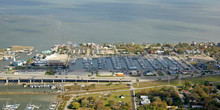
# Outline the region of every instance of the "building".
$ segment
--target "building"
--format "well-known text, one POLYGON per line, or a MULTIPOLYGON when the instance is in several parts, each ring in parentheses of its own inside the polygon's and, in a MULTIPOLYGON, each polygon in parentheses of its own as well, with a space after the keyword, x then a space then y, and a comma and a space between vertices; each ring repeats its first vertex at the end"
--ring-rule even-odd
POLYGON ((65 61, 55 60, 49 60, 48 62, 47 60, 47 65, 50 66, 65 66, 66 61, 65 63, 65 61))
POLYGON ((141 105, 144 105, 152 103, 151 102, 149 98, 148 100, 148 96, 141 96, 139 97, 143 100, 141 100, 141 105))
POLYGON ((220 43, 217 43, 217 46, 220 47, 220 43))
POLYGON ((202 52, 199 50, 185 50, 185 53, 188 54, 200 54, 202 52))
POLYGON ((125 98, 124 95, 120 95, 122 96, 118 96, 121 98, 125 98))
POLYGON ((196 108, 201 109, 203 108, 203 105, 191 105, 191 108, 196 109, 196 108))
POLYGON ((135 76, 139 74, 138 73, 137 71, 130 71, 130 74, 135 76))
POLYGON ((47 51, 43 51, 40 53, 45 54, 51 54, 51 51, 49 50, 45 50, 47 51))
POLYGON ((115 73, 117 76, 122 77, 124 76, 124 73, 115 73))
POLYGON ((188 70, 184 70, 180 72, 183 74, 187 74, 194 73, 192 71, 188 70))
POLYGON ((40 61, 33 61, 35 62, 31 65, 38 66, 46 66, 47 65, 47 61, 42 61, 44 60, 40 61))
POLYGON ((174 75, 177 74, 177 71, 173 70, 169 70, 168 72, 170 75, 174 75))
POLYGON ((113 75, 112 72, 104 71, 100 71, 99 70, 98 75, 103 76, 112 76, 113 75))
POLYGON ((50 66, 65 66, 67 62, 68 56, 67 54, 54 54, 47 56, 45 59, 46 62, 47 60, 47 65, 50 66))
POLYGON ((148 76, 156 75, 151 71, 147 71, 143 74, 146 75, 150 75, 148 76))
POLYGON ((213 65, 218 69, 220 69, 220 65, 218 64, 213 65))
POLYGON ((16 61, 11 64, 14 66, 23 66, 23 62, 21 61, 16 61))

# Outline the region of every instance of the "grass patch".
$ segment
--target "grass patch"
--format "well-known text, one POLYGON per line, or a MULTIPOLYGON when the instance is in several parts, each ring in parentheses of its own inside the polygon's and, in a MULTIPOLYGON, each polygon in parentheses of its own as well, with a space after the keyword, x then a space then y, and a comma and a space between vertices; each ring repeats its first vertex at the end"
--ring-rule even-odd
MULTIPOLYGON (((164 81, 151 81, 147 82, 140 82, 139 85, 140 88, 143 87, 158 86, 163 85, 168 85, 168 83, 164 81)), ((132 85, 137 88, 138 86, 138 84, 136 83, 132 85)))
POLYGON ((131 96, 130 91, 124 91, 120 92, 113 92, 110 96, 105 99, 104 100, 105 105, 108 105, 110 100, 112 100, 116 102, 120 102, 119 101, 127 103, 131 102, 131 96), (118 97, 122 95, 124 95, 124 98, 119 98, 121 97, 118 97))
MULTIPOLYGON (((111 90, 116 89, 114 90, 123 89, 128 89, 129 87, 125 84, 121 84, 123 83, 115 84, 110 83, 106 84, 95 84, 85 85, 85 87, 82 87, 82 90, 86 90, 90 91, 95 90, 96 91, 111 90)), ((71 91, 79 91, 80 89, 80 85, 73 85, 69 86, 66 86, 65 89, 67 89, 71 91)))
POLYGON ((127 103, 130 103, 131 102, 131 98, 130 91, 123 91, 119 92, 113 92, 109 94, 111 95, 99 94, 89 94, 80 96, 75 98, 75 99, 79 99, 84 97, 88 98, 89 97, 97 97, 103 100, 104 101, 104 105, 109 105, 109 101, 112 100, 115 102, 119 102, 119 101, 127 103), (124 95, 124 98, 120 98, 121 95, 124 95))
POLYGON ((213 82, 220 81, 220 75, 216 75, 212 76, 208 76, 196 77, 192 78, 194 77, 183 79, 185 81, 190 81, 197 84, 201 84, 205 82, 206 81, 213 82))
MULTIPOLYGON (((220 75, 216 75, 212 76, 208 76, 194 77, 193 77, 181 79, 181 81, 180 81, 177 79, 170 80, 170 84, 176 86, 183 86, 181 85, 185 82, 183 81, 190 81, 196 84, 202 84, 206 81, 213 82, 220 81, 220 75)), ((141 82, 139 84, 139 88, 144 87, 157 86, 164 85, 168 85, 168 81, 166 80, 164 81, 157 81, 141 82)), ((135 84, 132 85, 137 88, 138 86, 136 82, 135 84)))

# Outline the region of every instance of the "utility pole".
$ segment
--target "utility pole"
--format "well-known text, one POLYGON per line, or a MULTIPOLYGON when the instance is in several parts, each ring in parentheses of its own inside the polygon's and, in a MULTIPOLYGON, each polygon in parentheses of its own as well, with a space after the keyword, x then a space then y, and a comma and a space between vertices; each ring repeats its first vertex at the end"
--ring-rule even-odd
POLYGON ((181 79, 182 75, 180 74, 179 74, 179 85, 181 85, 182 81, 181 83, 181 79))
POLYGON ((136 81, 138 85, 139 88, 139 79, 136 79, 136 81))
POLYGON ((170 85, 170 75, 168 75, 168 85, 170 85))

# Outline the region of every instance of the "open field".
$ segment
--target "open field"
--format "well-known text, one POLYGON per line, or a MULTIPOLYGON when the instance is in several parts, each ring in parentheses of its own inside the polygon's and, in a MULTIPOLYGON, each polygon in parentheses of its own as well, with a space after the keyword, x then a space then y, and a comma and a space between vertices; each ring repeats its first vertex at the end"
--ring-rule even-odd
POLYGON ((108 98, 104 99, 105 104, 108 104, 109 99, 110 100, 112 100, 116 102, 122 101, 120 102, 130 103, 131 102, 131 98, 130 91, 123 91, 121 92, 114 92, 109 96, 111 97, 106 97, 108 98), (119 98, 121 97, 118 97, 122 95, 124 95, 124 98, 119 98))
MULTIPOLYGON (((82 87, 82 90, 93 91, 102 91, 113 90, 126 89, 130 88, 125 84, 114 84, 108 83, 110 84, 95 84, 85 85, 85 87, 82 87)), ((80 89, 80 85, 73 85, 69 86, 64 87, 70 91, 79 91, 80 89)))
MULTIPOLYGON (((216 75, 212 76, 207 76, 195 77, 187 78, 179 80, 178 79, 170 80, 170 84, 176 86, 180 86, 182 85, 184 81, 190 81, 194 83, 199 84, 204 83, 206 81, 213 82, 220 81, 220 75, 216 75)), ((162 85, 167 85, 169 84, 168 81, 152 81, 148 82, 140 82, 139 85, 140 89, 142 87, 159 86, 162 85)), ((138 87, 138 84, 134 83, 136 84, 133 84, 134 87, 138 87)))
POLYGON ((183 79, 181 80, 186 81, 192 81, 194 83, 203 83, 205 81, 213 82, 220 81, 220 75, 215 75, 211 76, 206 76, 198 77, 194 77, 183 79))
POLYGON ((85 97, 85 98, 92 97, 99 97, 99 98, 104 100, 104 105, 109 105, 109 101, 112 100, 115 102, 119 102, 119 101, 127 103, 130 103, 131 102, 131 98, 130 91, 121 91, 119 92, 114 92, 103 94, 89 94, 76 97, 75 99, 79 99, 85 97), (121 95, 124 95, 124 98, 120 98, 121 95), (107 94, 109 95, 106 95, 107 94))

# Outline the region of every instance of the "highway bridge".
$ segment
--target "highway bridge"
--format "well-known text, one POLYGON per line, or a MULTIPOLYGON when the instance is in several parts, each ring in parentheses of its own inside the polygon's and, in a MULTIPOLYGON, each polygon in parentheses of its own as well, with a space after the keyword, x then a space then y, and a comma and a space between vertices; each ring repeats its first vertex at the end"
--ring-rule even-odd
POLYGON ((65 83, 70 82, 131 82, 131 80, 115 79, 80 79, 64 78, 15 78, 5 77, 7 78, 2 78, 0 79, 0 83, 7 83, 5 84, 10 83, 54 83, 61 82, 65 83))

